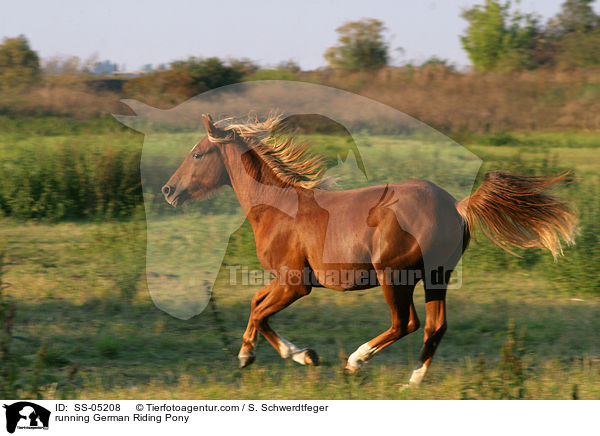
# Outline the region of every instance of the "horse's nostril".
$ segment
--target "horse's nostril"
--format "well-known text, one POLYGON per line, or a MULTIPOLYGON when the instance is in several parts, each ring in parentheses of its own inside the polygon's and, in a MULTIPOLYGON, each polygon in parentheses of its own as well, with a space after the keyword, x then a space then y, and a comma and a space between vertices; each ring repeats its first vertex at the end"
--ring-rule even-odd
POLYGON ((166 196, 168 196, 171 192, 171 187, 169 185, 165 185, 162 189, 162 193, 166 196))

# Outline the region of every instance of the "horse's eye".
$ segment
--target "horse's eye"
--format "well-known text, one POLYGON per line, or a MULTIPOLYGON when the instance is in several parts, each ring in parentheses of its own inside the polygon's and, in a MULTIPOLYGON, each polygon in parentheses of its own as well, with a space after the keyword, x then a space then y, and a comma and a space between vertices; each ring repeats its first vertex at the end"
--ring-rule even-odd
POLYGON ((193 158, 195 159, 199 159, 204 155, 200 153, 195 153, 194 155, 193 153, 193 158))

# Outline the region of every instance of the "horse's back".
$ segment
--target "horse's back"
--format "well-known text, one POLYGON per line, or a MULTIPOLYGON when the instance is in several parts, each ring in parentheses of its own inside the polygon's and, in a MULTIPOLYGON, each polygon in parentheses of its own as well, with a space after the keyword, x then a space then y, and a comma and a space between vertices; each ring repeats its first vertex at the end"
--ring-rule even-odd
POLYGON ((407 225, 416 219, 430 218, 427 222, 438 216, 451 216, 455 218, 460 218, 455 206, 456 200, 451 194, 434 183, 427 180, 417 179, 411 179, 394 183, 341 191, 326 191, 322 190, 316 191, 315 198, 321 207, 327 210, 341 209, 350 212, 356 211, 357 208, 368 209, 380 206, 391 207, 402 221, 400 225, 407 225))
POLYGON ((392 184, 375 186, 344 191, 334 191, 314 190, 313 196, 303 212, 299 227, 309 252, 321 259, 320 250, 324 252, 320 264, 335 263, 360 264, 377 263, 381 264, 390 263, 399 268, 420 262, 422 257, 433 256, 447 257, 461 242, 462 219, 456 210, 454 197, 434 183, 424 180, 408 180, 392 184))

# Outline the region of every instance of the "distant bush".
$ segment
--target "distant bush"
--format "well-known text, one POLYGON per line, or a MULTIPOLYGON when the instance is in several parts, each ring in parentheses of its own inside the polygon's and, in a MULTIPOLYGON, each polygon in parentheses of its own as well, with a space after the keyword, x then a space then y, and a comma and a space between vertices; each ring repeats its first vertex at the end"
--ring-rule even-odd
POLYGON ((166 70, 168 71, 157 71, 138 77, 129 79, 123 87, 124 94, 130 98, 136 98, 148 104, 159 106, 171 106, 187 99, 194 95, 194 88, 193 79, 189 73, 185 71, 166 70))
POLYGON ((178 72, 185 72, 191 77, 193 91, 197 93, 210 89, 216 88, 239 82, 244 77, 244 71, 240 69, 238 64, 232 65, 216 57, 202 58, 191 57, 186 60, 176 61, 171 64, 171 70, 178 72))
POLYGON ((294 72, 284 69, 262 69, 257 71, 253 74, 246 79, 248 80, 297 80, 297 76, 294 72))
POLYGON ((431 56, 419 66, 423 68, 446 70, 450 72, 456 72, 456 66, 448 60, 435 56, 431 56))
POLYGON ((128 97, 137 98, 151 104, 168 105, 173 105, 208 90, 239 82, 247 75, 252 74, 257 68, 250 62, 245 60, 236 60, 224 61, 216 57, 206 58, 199 58, 191 57, 186 60, 172 62, 170 69, 162 71, 156 71, 142 76, 130 79, 124 86, 124 92, 128 97))
POLYGON ((40 67, 39 58, 36 52, 31 49, 25 36, 21 35, 15 38, 4 38, 3 42, 0 46, 0 91, 9 93, 20 92, 34 84, 40 80, 40 67))

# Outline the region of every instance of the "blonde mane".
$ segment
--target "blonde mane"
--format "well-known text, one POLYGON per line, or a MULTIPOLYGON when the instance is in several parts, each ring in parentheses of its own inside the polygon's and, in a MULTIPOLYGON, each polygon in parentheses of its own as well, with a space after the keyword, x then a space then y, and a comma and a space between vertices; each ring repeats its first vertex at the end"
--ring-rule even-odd
POLYGON ((297 186, 308 189, 327 189, 334 183, 334 179, 327 177, 321 177, 323 173, 323 163, 321 159, 308 153, 309 144, 299 144, 291 137, 279 136, 275 134, 277 128, 281 127, 282 115, 270 115, 266 120, 261 122, 256 118, 245 123, 235 124, 226 124, 232 119, 224 119, 213 123, 225 134, 218 137, 208 135, 210 142, 220 143, 230 141, 238 137, 243 139, 263 160, 279 180, 287 186, 297 186))

